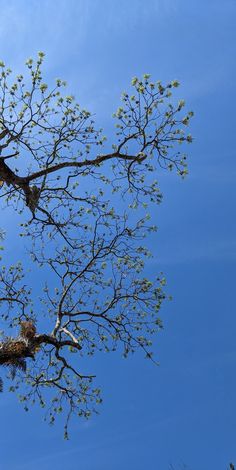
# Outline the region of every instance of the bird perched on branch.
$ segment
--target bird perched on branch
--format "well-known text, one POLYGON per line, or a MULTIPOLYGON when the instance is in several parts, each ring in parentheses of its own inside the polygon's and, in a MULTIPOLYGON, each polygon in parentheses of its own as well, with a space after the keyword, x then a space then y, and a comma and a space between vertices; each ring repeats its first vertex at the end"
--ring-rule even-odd
POLYGON ((36 333, 36 328, 33 322, 31 321, 24 321, 19 325, 21 326, 20 335, 23 338, 27 338, 25 339, 31 340, 35 337, 36 333))
POLYGON ((27 188, 26 201, 26 205, 28 206, 34 216, 35 210, 37 207, 40 195, 40 189, 36 187, 38 186, 33 185, 35 186, 29 187, 27 188))

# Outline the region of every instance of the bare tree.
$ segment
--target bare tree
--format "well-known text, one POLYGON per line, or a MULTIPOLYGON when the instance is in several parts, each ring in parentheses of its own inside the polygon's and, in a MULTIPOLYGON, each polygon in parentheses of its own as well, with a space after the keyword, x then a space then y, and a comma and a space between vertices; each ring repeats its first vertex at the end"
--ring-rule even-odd
POLYGON ((41 71, 44 53, 39 53, 36 63, 30 58, 26 64, 30 73, 25 82, 22 75, 12 80, 10 70, 1 62, 0 84, 1 94, 0 127, 0 172, 2 204, 12 207, 22 215, 22 237, 27 237, 31 259, 51 280, 43 289, 40 309, 38 301, 32 302, 29 277, 24 284, 24 269, 21 263, 1 269, 0 282, 0 300, 6 329, 22 325, 19 337, 3 336, 0 351, 0 364, 7 366, 15 381, 11 387, 12 392, 19 389, 18 375, 24 373, 24 389, 21 398, 27 410, 30 402, 39 401, 44 408, 46 400, 51 400, 48 410, 50 422, 54 421, 57 413, 67 406, 66 437, 68 420, 73 412, 88 418, 96 403, 101 401, 99 389, 93 387, 93 376, 80 371, 82 362, 77 360, 77 356, 93 355, 96 351, 113 351, 122 346, 124 357, 139 348, 151 359, 151 336, 162 327, 158 312, 166 295, 163 290, 165 280, 161 274, 149 280, 145 275, 145 261, 152 255, 143 244, 143 237, 156 230, 147 211, 150 204, 160 203, 162 198, 156 177, 159 168, 174 170, 181 176, 187 175, 186 156, 177 149, 178 144, 191 143, 192 137, 184 131, 194 113, 183 114, 184 100, 171 104, 172 90, 180 84, 175 80, 165 85, 160 82, 152 82, 149 75, 132 79, 133 93, 122 93, 122 105, 114 115, 116 122, 115 144, 109 145, 100 128, 96 129, 92 115, 79 106, 72 96, 66 96, 63 90, 65 83, 59 79, 51 91, 43 81, 41 71), (49 333, 37 333, 36 328, 43 314, 45 318, 44 326, 49 333))

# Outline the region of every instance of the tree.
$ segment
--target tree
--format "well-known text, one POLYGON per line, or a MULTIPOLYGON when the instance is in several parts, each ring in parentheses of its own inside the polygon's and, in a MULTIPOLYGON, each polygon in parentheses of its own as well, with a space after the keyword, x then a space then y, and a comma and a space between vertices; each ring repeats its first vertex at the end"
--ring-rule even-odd
POLYGON ((161 203, 162 195, 155 177, 159 167, 175 171, 182 177, 187 174, 186 156, 176 149, 179 144, 191 143, 192 137, 184 131, 194 113, 183 114, 184 100, 171 104, 172 90, 180 85, 176 79, 164 86, 160 81, 154 83, 146 73, 141 79, 132 79, 133 94, 122 93, 122 105, 114 115, 116 122, 115 143, 110 147, 100 129, 96 129, 92 115, 77 104, 72 96, 67 96, 63 90, 66 84, 58 79, 52 90, 43 82, 41 70, 44 54, 40 52, 36 61, 29 59, 26 63, 29 74, 25 82, 22 74, 11 80, 11 71, 1 62, 0 86, 1 92, 0 131, 0 172, 2 204, 18 212, 22 218, 20 236, 27 238, 27 248, 33 264, 41 267, 42 279, 49 277, 50 282, 44 286, 40 302, 34 296, 34 286, 30 286, 30 276, 25 275, 23 263, 2 267, 0 278, 0 300, 3 320, 5 324, 0 350, 0 364, 7 366, 14 381, 9 390, 17 391, 23 382, 23 391, 20 397, 28 410, 29 404, 38 400, 43 408, 48 402, 50 423, 54 421, 57 413, 67 409, 65 437, 69 418, 73 412, 88 417, 94 409, 94 404, 101 402, 100 390, 93 385, 93 377, 80 370, 83 362, 76 357, 92 356, 96 351, 122 350, 125 357, 140 347, 151 360, 151 336, 162 327, 159 310, 166 295, 163 290, 165 280, 162 274, 153 279, 145 277, 145 262, 152 254, 142 243, 146 235, 156 230, 147 211, 150 204, 161 203), (10 329, 18 326, 21 330, 18 337, 9 333, 10 329), (38 333, 38 327, 46 329, 47 333, 38 333))

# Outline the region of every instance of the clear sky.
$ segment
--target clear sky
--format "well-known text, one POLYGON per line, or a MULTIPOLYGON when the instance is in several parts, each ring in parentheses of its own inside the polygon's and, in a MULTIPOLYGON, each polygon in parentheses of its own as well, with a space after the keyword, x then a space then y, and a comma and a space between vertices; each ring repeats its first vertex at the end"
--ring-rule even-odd
MULTIPOLYGON (((1 453, 0 468, 4 470, 122 470, 168 470, 171 464, 179 470, 186 464, 192 470, 226 470, 229 461, 236 461, 236 350, 235 281, 236 246, 235 197, 236 162, 235 155, 235 22, 236 0, 33 0, 0 0, 0 56, 14 71, 21 72, 26 58, 42 50, 48 55, 44 67, 46 81, 59 77, 68 81, 69 89, 86 108, 96 113, 97 126, 102 124, 108 137, 112 124, 109 118, 119 105, 119 96, 135 74, 151 73, 154 79, 168 80, 177 79, 181 82, 180 95, 187 101, 187 108, 196 111, 191 130, 195 140, 190 148, 189 177, 183 182, 174 175, 160 173, 159 178, 165 201, 152 213, 159 228, 154 243, 155 261, 152 266, 153 272, 165 271, 169 289, 174 301, 164 306, 161 314, 165 328, 156 341, 155 352, 161 366, 157 368, 139 355, 126 361, 115 355, 105 355, 91 362, 103 391, 104 402, 99 416, 86 423, 73 422, 70 442, 63 441, 61 426, 50 427, 43 422, 41 411, 36 409, 26 415, 14 396, 5 393, 0 396, 1 423, 0 430, 1 453)), ((3 214, 7 227, 14 227, 6 210, 3 214)))

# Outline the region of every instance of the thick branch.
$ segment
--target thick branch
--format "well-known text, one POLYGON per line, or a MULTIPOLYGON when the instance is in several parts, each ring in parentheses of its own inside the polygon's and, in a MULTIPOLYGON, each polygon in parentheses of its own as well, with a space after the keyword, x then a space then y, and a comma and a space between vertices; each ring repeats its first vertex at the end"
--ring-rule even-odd
POLYGON ((54 337, 46 334, 42 334, 38 335, 31 339, 20 337, 16 339, 7 339, 0 344, 0 365, 7 365, 14 364, 16 359, 24 359, 28 357, 34 358, 34 355, 37 350, 37 347, 43 344, 49 344, 54 346, 58 350, 63 347, 66 346, 72 347, 78 350, 81 350, 81 346, 77 342, 68 340, 58 340, 54 337))
POLYGON ((80 350, 82 349, 80 345, 76 342, 71 340, 58 340, 54 337, 50 335, 44 334, 39 335, 35 336, 34 341, 34 347, 44 343, 45 344, 50 344, 54 346, 55 346, 56 349, 59 349, 65 346, 73 347, 74 348, 80 350))
POLYGON ((131 155, 122 154, 118 152, 114 152, 114 153, 102 155, 93 160, 84 160, 79 162, 77 161, 66 161, 50 167, 44 169, 34 173, 23 179, 28 182, 29 182, 38 178, 45 175, 58 171, 62 169, 71 167, 78 168, 89 166, 95 166, 99 165, 105 161, 110 160, 114 158, 119 158, 119 159, 132 161, 137 160, 137 156, 131 155))
POLYGON ((15 185, 19 186, 23 188, 24 186, 28 184, 27 180, 25 177, 21 177, 16 174, 9 168, 4 159, 0 158, 0 179, 4 181, 7 185, 11 185, 15 186, 15 185))

